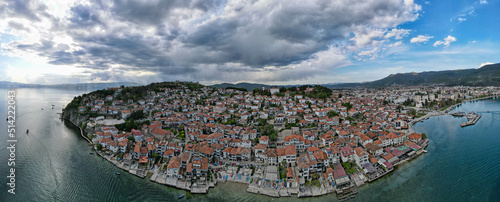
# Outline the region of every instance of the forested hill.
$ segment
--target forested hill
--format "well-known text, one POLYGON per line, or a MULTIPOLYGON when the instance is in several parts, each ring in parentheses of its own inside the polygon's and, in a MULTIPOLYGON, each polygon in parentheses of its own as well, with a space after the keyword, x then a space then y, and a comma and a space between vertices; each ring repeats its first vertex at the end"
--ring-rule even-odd
POLYGON ((486 65, 478 69, 450 70, 444 71, 436 71, 416 73, 401 73, 390 75, 383 79, 371 82, 361 84, 360 87, 377 87, 400 86, 436 85, 457 86, 457 85, 470 86, 500 86, 500 63, 495 64, 486 65))

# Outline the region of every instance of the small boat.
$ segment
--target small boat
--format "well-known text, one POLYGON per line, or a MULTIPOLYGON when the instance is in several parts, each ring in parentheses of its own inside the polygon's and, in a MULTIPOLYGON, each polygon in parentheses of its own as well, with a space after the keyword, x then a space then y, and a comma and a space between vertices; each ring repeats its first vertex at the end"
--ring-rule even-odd
POLYGON ((40 109, 43 110, 43 108, 40 109))
POLYGON ((28 134, 29 133, 29 129, 27 129, 26 133, 28 134))
POLYGON ((116 175, 120 175, 120 173, 119 172, 115 172, 116 175))
POLYGON ((178 199, 180 199, 184 197, 186 195, 184 194, 180 194, 179 196, 178 194, 178 199))
POLYGON ((89 152, 89 154, 95 154, 93 152, 89 152))

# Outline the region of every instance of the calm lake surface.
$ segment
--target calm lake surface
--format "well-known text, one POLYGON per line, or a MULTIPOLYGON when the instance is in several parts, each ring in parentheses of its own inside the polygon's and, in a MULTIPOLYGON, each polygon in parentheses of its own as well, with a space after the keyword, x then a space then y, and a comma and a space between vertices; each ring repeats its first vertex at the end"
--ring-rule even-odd
MULTIPOLYGON (((120 170, 98 156, 89 154, 92 149, 73 126, 59 119, 59 115, 64 105, 68 104, 73 97, 88 92, 51 89, 17 89, 16 128, 17 132, 16 159, 16 195, 7 193, 8 158, 7 141, 7 121, 0 121, 0 174, 2 181, 0 188, 0 201, 178 201, 176 196, 184 191, 153 183, 126 173, 116 177, 113 173, 120 170), (24 133, 29 128, 30 134, 24 133)), ((426 133, 430 141, 427 152, 416 159, 398 166, 395 171, 385 177, 358 189, 359 193, 353 201, 500 201, 500 99, 463 104, 453 111, 474 111, 482 113, 482 117, 476 125, 462 128, 458 125, 466 119, 449 116, 433 117, 414 126, 415 130, 420 133, 426 133)), ((208 194, 182 198, 182 200, 199 201, 286 201, 294 200, 309 201, 338 201, 334 194, 320 197, 299 199, 295 197, 278 199, 247 193, 245 185, 233 183, 217 184, 216 189, 210 189, 208 194)), ((7 115, 7 89, 0 89, 0 114, 7 115)))

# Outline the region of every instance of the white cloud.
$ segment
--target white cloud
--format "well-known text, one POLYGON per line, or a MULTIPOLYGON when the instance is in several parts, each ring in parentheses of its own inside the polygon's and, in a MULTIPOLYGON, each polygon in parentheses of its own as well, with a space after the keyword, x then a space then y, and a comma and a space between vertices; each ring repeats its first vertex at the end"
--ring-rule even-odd
POLYGON ((388 47, 397 47, 402 45, 402 42, 400 41, 398 41, 392 44, 388 45, 388 47))
POLYGON ((467 20, 466 18, 458 18, 459 23, 460 23, 467 20))
POLYGON ((410 42, 413 43, 419 43, 426 42, 430 39, 434 37, 432 36, 418 35, 418 36, 411 39, 410 42))
POLYGON ((482 63, 477 67, 479 68, 484 67, 482 66, 494 64, 496 63, 488 62, 484 62, 486 63, 482 63))
POLYGON ((428 1, 423 2, 427 5, 428 5, 432 4, 428 1))
MULTIPOLYGON (((313 0, 308 1, 296 0, 289 0, 286 4, 277 0, 238 0, 216 1, 192 0, 151 1, 125 1, 89 3, 42 1, 33 2, 14 0, 3 0, 7 3, 0 3, 0 34, 12 35, 13 40, 5 42, 0 49, 6 56, 36 59, 39 63, 79 70, 76 74, 98 81, 124 80, 136 72, 148 72, 147 76, 156 75, 155 79, 174 78, 185 78, 193 80, 216 80, 226 73, 235 77, 226 77, 227 81, 236 78, 244 79, 247 74, 255 75, 256 80, 298 80, 327 74, 336 68, 349 64, 351 55, 358 55, 358 51, 377 50, 382 51, 385 43, 392 43, 408 35, 409 29, 396 29, 398 25, 416 20, 422 7, 411 0, 358 1, 342 0, 335 1, 313 0), (332 48, 327 45, 344 43, 346 45, 332 48), (207 69, 215 70, 216 74, 208 74, 207 69), (311 68, 308 64, 316 65, 311 68)), ((397 42, 387 46, 394 47, 397 42)))
POLYGON ((408 35, 410 31, 411 30, 405 29, 392 29, 391 31, 387 32, 385 36, 383 37, 387 39, 388 39, 392 37, 394 37, 398 40, 403 38, 403 37, 408 35))
POLYGON ((487 4, 488 3, 487 0, 480 0, 479 3, 482 4, 487 4))
POLYGON ((448 37, 444 38, 444 41, 439 41, 439 40, 434 43, 433 46, 438 47, 436 46, 443 45, 447 47, 450 46, 451 43, 456 41, 456 38, 452 36, 448 35, 450 36, 446 36, 448 37))

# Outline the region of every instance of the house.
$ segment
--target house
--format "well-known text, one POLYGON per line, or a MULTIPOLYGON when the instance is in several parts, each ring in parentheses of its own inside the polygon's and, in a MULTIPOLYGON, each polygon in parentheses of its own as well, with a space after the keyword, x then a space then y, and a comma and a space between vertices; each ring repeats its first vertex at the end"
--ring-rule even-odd
POLYGON ((107 148, 114 153, 117 153, 118 152, 120 148, 119 149, 119 145, 118 141, 114 140, 107 143, 107 148))
POLYGON ((265 153, 266 158, 268 165, 277 165, 278 161, 278 156, 277 149, 274 149, 268 148, 265 153))
POLYGON ((277 93, 279 93, 279 88, 275 87, 271 87, 273 88, 270 88, 270 93, 273 95, 277 93))
POLYGON ((295 165, 297 154, 296 146, 294 145, 286 145, 285 147, 286 163, 289 164, 290 168, 293 165, 295 165))
POLYGON ((119 143, 119 149, 121 153, 125 153, 126 151, 127 146, 128 142, 128 139, 124 138, 126 139, 122 139, 119 143))
POLYGON ((261 136, 259 139, 259 143, 262 144, 268 145, 269 143, 269 136, 261 136))
POLYGON ((422 135, 417 133, 413 133, 409 135, 408 134, 408 139, 413 142, 417 143, 418 142, 422 139, 422 135))
POLYGON ((369 154, 364 149, 360 147, 355 147, 357 148, 354 148, 355 153, 354 158, 355 162, 358 166, 362 168, 364 166, 361 166, 369 162, 369 154))
POLYGON ((177 177, 179 173, 181 165, 181 162, 179 157, 177 156, 173 156, 170 160, 167 166, 167 176, 170 177, 177 177))
POLYGON ((143 140, 144 135, 143 134, 142 132, 138 130, 132 129, 131 132, 136 142, 142 142, 143 140))
POLYGON ((354 160, 354 155, 355 153, 353 148, 349 146, 343 146, 345 147, 340 147, 341 158, 343 162, 351 161, 354 160))
POLYGON ((129 110, 122 110, 121 113, 122 119, 126 119, 131 115, 131 111, 129 110))
POLYGON ((166 130, 159 128, 155 128, 151 131, 151 135, 152 135, 156 138, 154 139, 163 140, 169 138, 170 134, 170 132, 166 130))
POLYGON ((267 145, 265 144, 258 144, 254 146, 254 154, 256 158, 257 159, 261 161, 264 161, 266 157, 265 155, 265 151, 267 147, 267 145))
POLYGON ((331 167, 327 167, 326 171, 327 175, 328 178, 326 178, 330 181, 333 181, 334 179, 333 174, 334 172, 332 168, 331 167))
POLYGON ((339 160, 340 152, 338 148, 333 146, 332 144, 331 146, 328 150, 327 148, 326 151, 327 157, 330 162, 330 164, 333 164, 341 162, 339 160))
POLYGON ((137 160, 139 160, 140 156, 141 148, 141 142, 139 141, 140 142, 136 142, 134 147, 133 158, 137 160))
POLYGON ((304 154, 306 155, 302 155, 296 158, 297 166, 299 170, 299 176, 309 179, 312 175, 312 174, 316 172, 319 166, 316 164, 318 164, 317 160, 314 155, 308 154, 304 154))
POLYGON ((278 163, 282 164, 281 163, 286 160, 285 148, 277 148, 278 162, 278 163))
MULTIPOLYGON (((374 144, 367 144, 366 147, 367 151, 371 154, 375 156, 378 156, 383 153, 383 149, 380 145, 374 144)), ((376 140, 375 142, 377 142, 376 140)))
POLYGON ((337 190, 341 190, 342 188, 349 187, 351 182, 344 169, 340 163, 335 163, 334 166, 333 176, 337 190))
POLYGON ((296 146, 296 149, 305 149, 305 139, 303 137, 296 134, 291 134, 293 135, 287 136, 285 138, 285 145, 292 145, 296 146))

